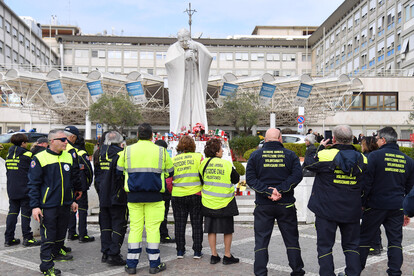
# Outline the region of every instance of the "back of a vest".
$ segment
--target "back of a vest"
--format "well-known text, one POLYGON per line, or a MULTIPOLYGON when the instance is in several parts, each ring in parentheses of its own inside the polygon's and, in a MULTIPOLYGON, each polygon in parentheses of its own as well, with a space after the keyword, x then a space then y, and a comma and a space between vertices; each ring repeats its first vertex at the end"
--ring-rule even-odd
POLYGON ((199 169, 202 157, 201 153, 183 153, 178 155, 173 158, 174 170, 173 183, 172 196, 182 197, 195 194, 201 191, 202 187, 199 177, 199 169))

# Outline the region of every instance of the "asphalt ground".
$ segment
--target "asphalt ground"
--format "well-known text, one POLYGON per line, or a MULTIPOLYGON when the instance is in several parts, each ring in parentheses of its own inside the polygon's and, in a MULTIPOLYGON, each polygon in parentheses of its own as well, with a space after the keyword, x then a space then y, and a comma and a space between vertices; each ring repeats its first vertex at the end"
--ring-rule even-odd
MULTIPOLYGON (((161 255, 161 260, 167 264, 167 270, 158 274, 163 275, 253 275, 254 251, 254 232, 252 224, 236 224, 231 251, 234 256, 240 258, 240 263, 231 265, 224 265, 220 263, 213 265, 209 263, 211 254, 208 244, 207 235, 204 236, 203 249, 204 256, 200 260, 193 259, 190 224, 187 227, 186 239, 187 241, 185 259, 176 259, 176 253, 175 244, 164 244, 160 245, 161 255)), ((79 275, 127 275, 122 267, 112 267, 101 263, 99 228, 95 223, 88 226, 89 235, 96 237, 96 241, 82 244, 77 241, 67 241, 66 245, 72 248, 73 261, 55 264, 55 267, 62 270, 62 275, 72 276, 79 275)), ((39 255, 40 247, 32 247, 26 248, 21 245, 10 247, 4 247, 4 236, 6 216, 3 212, 0 216, 0 275, 41 275, 39 269, 40 259, 39 255)), ((316 246, 316 233, 313 224, 299 225, 301 251, 305 266, 306 275, 318 275, 318 268, 316 246)), ((268 265, 269 275, 286 276, 291 274, 286 255, 286 250, 277 226, 275 226, 269 248, 270 261, 268 265)), ((413 275, 414 263, 414 221, 404 229, 404 238, 403 242, 404 254, 403 275, 413 275)), ((386 275, 387 263, 386 246, 380 256, 369 257, 366 269, 362 272, 363 276, 386 275)), ((335 263, 336 273, 343 271, 345 263, 340 244, 340 234, 338 230, 333 254, 335 263)), ((145 252, 141 256, 136 275, 149 275, 149 263, 145 252)), ((218 235, 217 244, 219 255, 223 256, 224 252, 223 235, 218 235)), ((122 254, 126 257, 127 249, 127 236, 122 249, 122 254)), ((17 224, 16 238, 21 238, 20 222, 17 224)), ((173 224, 168 224, 171 236, 173 236, 173 224)), ((386 245, 386 238, 383 230, 383 232, 383 245, 386 245)))

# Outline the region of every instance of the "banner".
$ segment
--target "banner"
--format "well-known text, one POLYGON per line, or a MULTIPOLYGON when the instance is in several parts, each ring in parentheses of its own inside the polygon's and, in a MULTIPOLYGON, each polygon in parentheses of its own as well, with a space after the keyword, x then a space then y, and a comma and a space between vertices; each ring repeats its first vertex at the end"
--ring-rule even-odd
POLYGON ((308 99, 313 87, 312 85, 309 85, 301 83, 298 90, 295 101, 295 105, 304 106, 307 100, 308 99))
POLYGON ((98 99, 102 96, 103 92, 102 85, 100 80, 96 81, 95 81, 87 83, 87 86, 88 88, 93 101, 94 102, 98 101, 98 99))
POLYGON ((219 96, 227 97, 229 96, 233 96, 235 95, 238 88, 238 85, 228 83, 224 83, 223 85, 219 96))
POLYGON ((66 96, 64 94, 63 88, 60 80, 56 80, 52 81, 46 82, 49 90, 55 103, 65 103, 67 100, 66 96))
POLYGON ((275 85, 267 84, 268 83, 263 83, 259 94, 259 99, 260 105, 267 106, 265 105, 269 105, 274 94, 276 87, 275 85))
POLYGON ((143 104, 147 102, 144 91, 142 85, 140 81, 136 82, 134 82, 125 84, 127 91, 132 100, 134 104, 143 104))

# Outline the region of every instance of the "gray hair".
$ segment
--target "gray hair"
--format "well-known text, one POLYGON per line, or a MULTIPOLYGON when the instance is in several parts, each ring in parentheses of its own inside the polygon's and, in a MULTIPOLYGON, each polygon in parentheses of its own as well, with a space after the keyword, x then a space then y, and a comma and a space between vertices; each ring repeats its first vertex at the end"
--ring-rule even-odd
POLYGON ((72 135, 76 136, 76 135, 70 132, 66 131, 63 130, 64 133, 67 137, 74 136, 72 135))
POLYGON ((48 135, 48 140, 50 141, 54 139, 58 133, 62 133, 66 134, 64 130, 60 129, 54 129, 50 131, 48 135))
POLYGON ((383 138, 385 139, 387 143, 396 143, 397 141, 398 136, 396 130, 395 132, 394 128, 388 126, 378 130, 377 134, 379 138, 383 138))
POLYGON ((307 136, 306 134, 305 141, 308 141, 312 144, 314 144, 316 141, 315 135, 313 134, 308 134, 307 136))
POLYGON ((105 140, 104 144, 107 145, 116 144, 120 144, 124 141, 123 137, 119 132, 115 131, 109 131, 105 136, 105 140))
POLYGON ((353 139, 353 135, 351 127, 348 125, 337 125, 333 130, 333 135, 338 144, 352 144, 353 139))

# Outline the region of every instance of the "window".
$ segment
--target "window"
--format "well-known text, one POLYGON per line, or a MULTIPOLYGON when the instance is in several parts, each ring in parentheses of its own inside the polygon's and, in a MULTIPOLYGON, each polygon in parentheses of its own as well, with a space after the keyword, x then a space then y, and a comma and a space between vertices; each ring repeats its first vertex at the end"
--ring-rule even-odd
POLYGON ((296 54, 283 54, 282 56, 282 60, 285 61, 295 61, 296 59, 296 54))
POLYGON ((75 50, 75 57, 78 58, 88 58, 89 54, 89 50, 75 50))
POLYGON ((35 53, 35 45, 33 44, 31 44, 31 51, 34 56, 35 53))
POLYGON ((19 33, 19 41, 22 46, 24 42, 24 35, 21 33, 19 33))
POLYGON ((14 63, 18 63, 18 53, 15 51, 13 51, 13 61, 14 63))
POLYGON ((0 28, 3 28, 3 18, 4 17, 0 16, 0 28))
POLYGON ((16 28, 14 27, 13 26, 12 33, 13 38, 17 39, 17 34, 18 32, 16 28))
POLYGON ((251 53, 251 60, 254 61, 264 61, 264 53, 251 53))
POLYGON ((3 52, 3 49, 4 45, 2 41, 0 41, 0 54, 4 53, 3 52))
POLYGON ((144 52, 140 52, 140 59, 143 60, 145 59, 150 60, 154 59, 154 52, 148 52, 142 51, 144 52))
POLYGON ((240 61, 248 61, 248 53, 239 53, 241 52, 235 54, 235 60, 240 61))
POLYGON ((132 59, 137 60, 138 58, 138 52, 136 51, 124 51, 124 59, 132 59))
POLYGON ((165 60, 166 58, 166 52, 157 52, 156 55, 156 59, 159 60, 165 60))
POLYGON ((6 48, 5 53, 7 58, 11 58, 11 47, 10 47, 6 45, 6 48))
POLYGON ((280 54, 270 53, 268 53, 266 57, 266 60, 269 61, 279 61, 280 59, 280 54))
POLYGON ((405 20, 406 22, 413 18, 414 16, 414 2, 413 0, 410 4, 405 7, 405 20))
POLYGON ((351 102, 351 110, 377 111, 398 111, 398 92, 362 92, 361 94, 355 93, 350 100, 351 102))
MULTIPOLYGON (((306 55, 307 54, 302 54, 302 61, 306 62, 307 60, 308 62, 311 61, 311 56, 310 54, 306 55)), ((339 56, 339 52, 338 50, 336 56, 339 56)))
POLYGON ((97 58, 104 59, 106 56, 106 51, 104 50, 92 50, 91 54, 92 58, 97 58))
POLYGON ((26 40, 25 45, 27 50, 30 51, 30 43, 29 39, 26 38, 26 40))
POLYGON ((11 29, 11 25, 6 19, 5 24, 5 25, 7 33, 10 33, 11 29))
POLYGON ((120 59, 122 56, 122 52, 118 50, 116 51, 108 51, 108 58, 111 59, 120 59))

